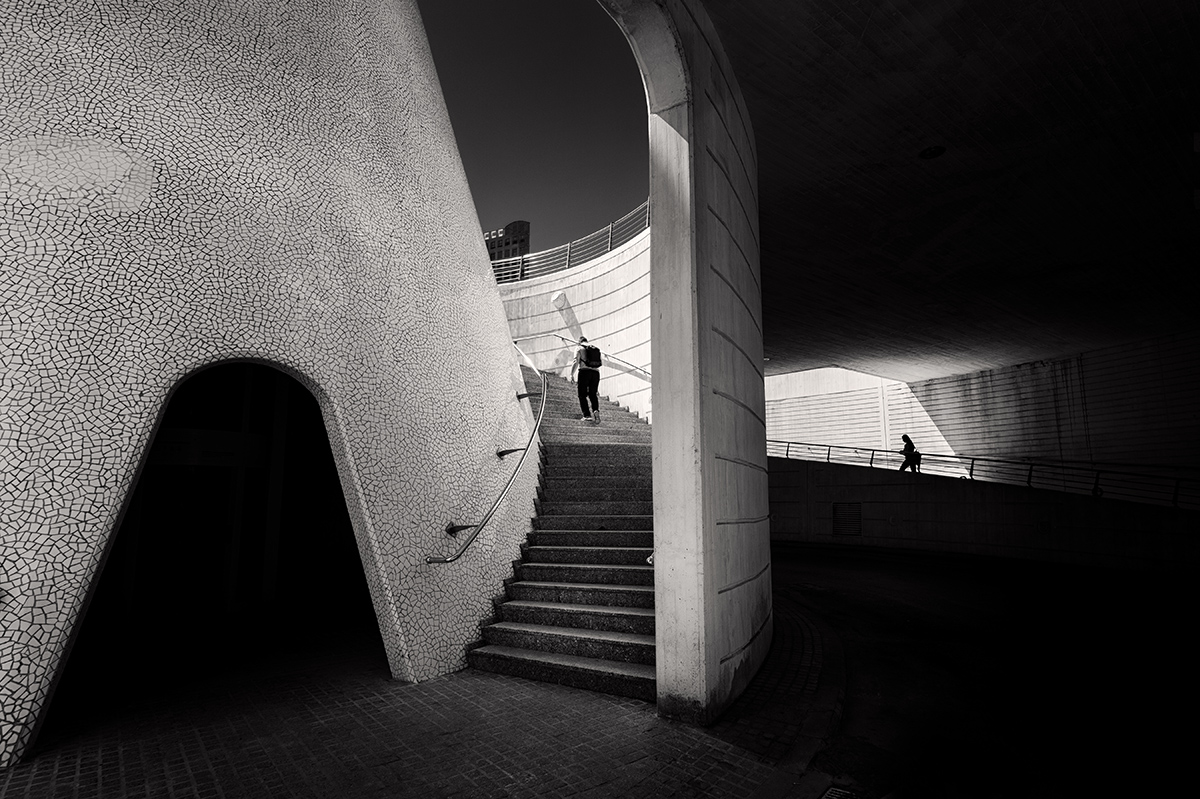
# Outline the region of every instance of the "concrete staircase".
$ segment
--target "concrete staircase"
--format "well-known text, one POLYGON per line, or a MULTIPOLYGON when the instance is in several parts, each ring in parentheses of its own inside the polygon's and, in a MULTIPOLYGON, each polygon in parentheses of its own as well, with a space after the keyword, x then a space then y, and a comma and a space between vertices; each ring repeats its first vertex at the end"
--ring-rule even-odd
MULTIPOLYGON (((468 652, 468 663, 475 668, 655 701, 654 572, 646 560, 653 550, 650 425, 616 404, 601 398, 601 423, 581 422, 575 383, 551 375, 548 381, 547 410, 541 427, 542 467, 534 530, 496 608, 496 621, 482 628, 483 644, 468 652)), ((524 369, 534 408, 540 404, 540 377, 524 369)))

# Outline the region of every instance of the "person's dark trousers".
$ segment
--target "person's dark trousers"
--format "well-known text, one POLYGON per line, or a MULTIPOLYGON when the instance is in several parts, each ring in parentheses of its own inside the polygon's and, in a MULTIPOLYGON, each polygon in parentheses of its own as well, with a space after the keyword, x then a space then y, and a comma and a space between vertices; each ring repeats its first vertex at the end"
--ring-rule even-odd
POLYGON ((581 411, 584 416, 591 416, 588 405, 590 398, 591 410, 598 410, 598 388, 600 376, 599 371, 590 369, 579 369, 578 374, 578 393, 581 411))

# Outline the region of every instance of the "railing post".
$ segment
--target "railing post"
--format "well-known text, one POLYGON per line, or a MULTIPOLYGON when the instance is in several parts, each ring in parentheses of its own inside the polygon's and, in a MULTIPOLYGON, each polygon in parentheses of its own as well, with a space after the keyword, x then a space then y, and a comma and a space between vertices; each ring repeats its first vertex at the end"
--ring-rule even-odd
POLYGON ((519 279, 524 281, 525 277, 525 256, 520 254, 519 271, 519 279))
POLYGON ((610 224, 608 227, 608 241, 607 248, 606 252, 611 252, 612 248, 613 234, 613 230, 614 222, 610 222, 610 224))
POLYGON ((567 246, 566 255, 566 264, 565 268, 568 269, 570 268, 571 248, 571 242, 568 242, 567 246))
POLYGON ((873 467, 874 456, 876 451, 873 448, 871 451, 871 455, 869 463, 869 467, 873 467))
POLYGON ((832 446, 829 446, 827 450, 827 463, 831 463, 831 454, 832 446))
POLYGON ((789 441, 786 446, 785 451, 785 458, 789 458, 790 460, 790 446, 791 442, 789 441))
POLYGON ((969 478, 973 480, 973 473, 975 464, 975 460, 976 459, 972 458, 969 470, 969 478))
POLYGON ((1034 468, 1034 464, 1031 463, 1027 476, 1027 487, 1032 487, 1032 480, 1034 468))

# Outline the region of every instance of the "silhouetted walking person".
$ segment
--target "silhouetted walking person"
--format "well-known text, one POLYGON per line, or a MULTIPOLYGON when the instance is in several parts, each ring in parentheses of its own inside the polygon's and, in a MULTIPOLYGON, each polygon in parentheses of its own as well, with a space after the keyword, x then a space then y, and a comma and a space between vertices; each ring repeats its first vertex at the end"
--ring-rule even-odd
POLYGON ((903 471, 907 468, 911 468, 914 474, 920 472, 921 453, 917 451, 912 441, 908 435, 904 434, 901 438, 905 443, 901 453, 904 457, 904 461, 898 470, 903 471))
POLYGON ((591 420, 598 424, 600 420, 598 404, 598 388, 600 376, 601 356, 599 348, 588 344, 587 337, 581 337, 572 367, 572 380, 578 372, 578 394, 582 414, 581 421, 591 420))

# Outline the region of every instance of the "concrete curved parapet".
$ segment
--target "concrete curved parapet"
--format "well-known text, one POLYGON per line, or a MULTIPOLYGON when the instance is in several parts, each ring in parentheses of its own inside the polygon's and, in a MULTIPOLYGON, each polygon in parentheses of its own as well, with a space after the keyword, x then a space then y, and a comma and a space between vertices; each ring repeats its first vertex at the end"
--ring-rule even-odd
POLYGON ((576 349, 569 343, 584 335, 608 356, 601 371, 601 393, 650 420, 652 411, 650 379, 653 370, 650 361, 650 232, 646 230, 618 249, 573 268, 541 277, 499 285, 512 336, 528 352, 538 367, 568 378, 576 349))

